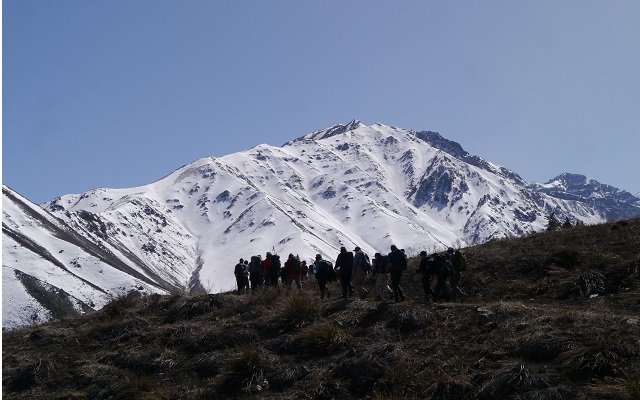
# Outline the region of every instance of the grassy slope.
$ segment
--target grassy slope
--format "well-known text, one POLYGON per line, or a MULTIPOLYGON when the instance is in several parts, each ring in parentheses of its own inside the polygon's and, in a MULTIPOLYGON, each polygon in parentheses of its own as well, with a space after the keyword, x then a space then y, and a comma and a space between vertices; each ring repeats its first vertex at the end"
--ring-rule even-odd
MULTIPOLYGON (((470 262, 461 286, 468 296, 458 303, 424 303, 419 278, 410 270, 402 281, 409 300, 399 304, 352 299, 319 300, 314 278, 310 279, 301 294, 273 289, 250 295, 222 294, 117 299, 92 315, 3 333, 3 399, 213 399, 217 398, 326 399, 370 398, 377 399, 640 399, 640 219, 535 234, 523 238, 495 241, 466 250, 470 262)), ((339 287, 334 282, 331 286, 335 298, 339 287)))

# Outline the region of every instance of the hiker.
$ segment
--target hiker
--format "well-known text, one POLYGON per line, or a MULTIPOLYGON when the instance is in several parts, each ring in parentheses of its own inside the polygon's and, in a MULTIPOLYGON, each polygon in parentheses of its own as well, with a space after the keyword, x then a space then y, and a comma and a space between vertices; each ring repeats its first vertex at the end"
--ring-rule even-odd
POLYGON ((444 297, 447 302, 451 300, 451 297, 447 285, 447 280, 452 274, 449 259, 448 261, 447 256, 436 253, 435 252, 432 256, 434 261, 432 274, 436 276, 436 286, 434 296, 434 301, 437 302, 442 294, 444 297))
POLYGON ((450 247, 448 250, 448 258, 451 263, 453 267, 453 273, 450 278, 451 296, 453 301, 457 300, 458 295, 464 296, 465 294, 459 287, 461 276, 461 271, 466 268, 466 255, 459 249, 454 251, 454 249, 450 247))
POLYGON ((394 245, 391 245, 391 251, 388 256, 391 284, 395 301, 396 303, 405 301, 405 296, 400 285, 403 271, 407 269, 408 260, 405 253, 394 245))
POLYGON ((250 275, 249 270, 249 263, 248 259, 244 259, 244 267, 245 285, 246 291, 248 291, 250 287, 250 283, 249 276, 250 275))
POLYGON ((353 268, 353 282, 355 287, 358 291, 358 295, 361 299, 365 299, 369 292, 365 287, 366 280, 367 276, 371 270, 371 266, 369 261, 366 256, 362 251, 360 247, 355 247, 354 251, 353 268))
POLYGON ((341 247, 340 253, 337 257, 334 268, 338 273, 340 279, 342 290, 342 298, 347 298, 347 294, 352 295, 354 290, 351 284, 352 275, 353 269, 353 252, 347 252, 346 247, 341 247))
POLYGON ((421 260, 418 268, 415 273, 422 274, 422 284, 425 296, 424 302, 428 302, 429 297, 433 297, 435 293, 432 288, 431 284, 432 276, 432 268, 434 261, 431 257, 427 256, 427 252, 423 250, 420 253, 421 260))
POLYGON ((262 263, 262 271, 264 278, 264 282, 266 286, 270 286, 272 283, 270 279, 269 273, 271 272, 271 260, 272 254, 269 252, 267 252, 265 258, 262 263))
POLYGON ((388 286, 388 278, 387 257, 382 255, 381 253, 375 253, 374 257, 372 261, 372 270, 375 277, 375 300, 381 301, 385 293, 389 294, 390 298, 393 298, 393 293, 392 289, 388 286))
POLYGON ((251 256, 251 260, 249 264, 249 275, 251 286, 252 292, 255 292, 258 287, 262 286, 264 277, 262 272, 263 270, 262 260, 260 254, 255 256, 251 256))
POLYGON ((302 260, 301 263, 301 279, 302 281, 306 281, 307 275, 308 277, 309 269, 306 260, 302 260))
POLYGON ((301 282, 301 263, 299 257, 293 255, 291 252, 285 264, 286 277, 287 281, 287 285, 290 289, 294 280, 298 289, 300 290, 302 289, 301 282))
POLYGON ((319 286, 321 299, 324 299, 326 292, 327 298, 330 298, 330 292, 326 285, 334 280, 334 273, 333 266, 331 262, 327 260, 323 260, 321 255, 317 254, 315 258, 316 260, 313 265, 313 269, 315 270, 315 275, 319 286))
MULTIPOLYGON (((267 279, 270 285, 274 286, 278 286, 278 282, 280 273, 281 265, 280 256, 276 254, 272 254, 270 257, 270 263, 269 268, 267 271, 267 279)), ((269 254, 271 253, 266 253, 269 254)))
POLYGON ((235 274, 238 290, 238 294, 241 294, 245 292, 247 288, 245 284, 245 275, 246 269, 244 265, 244 261, 243 258, 239 258, 239 263, 235 265, 234 272, 234 276, 235 274))

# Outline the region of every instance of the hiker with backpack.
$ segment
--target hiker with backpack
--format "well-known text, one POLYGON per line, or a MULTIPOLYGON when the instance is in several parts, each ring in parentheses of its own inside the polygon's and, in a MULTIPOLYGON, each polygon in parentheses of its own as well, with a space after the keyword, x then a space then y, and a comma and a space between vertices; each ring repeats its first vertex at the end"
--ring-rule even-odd
POLYGON ((375 253, 374 257, 372 261, 372 271, 375 277, 375 287, 374 285, 375 300, 381 301, 386 292, 393 299, 393 293, 392 289, 388 286, 388 279, 387 256, 384 256, 380 253, 375 253))
POLYGON ((425 296, 425 302, 428 302, 429 297, 433 297, 435 293, 432 288, 431 284, 434 261, 431 257, 428 256, 426 251, 422 250, 420 253, 421 260, 418 268, 415 272, 422 275, 422 284, 425 296))
POLYGON ((269 273, 271 269, 271 260, 272 254, 269 252, 267 252, 265 258, 262 263, 262 271, 264 278, 264 284, 269 287, 272 283, 270 279, 269 273))
POLYGON ((354 251, 353 268, 353 282, 355 287, 358 291, 358 295, 361 299, 365 299, 369 292, 365 287, 366 280, 367 276, 371 270, 370 262, 367 257, 362 251, 360 247, 355 247, 354 251))
POLYGON ((267 274, 266 279, 269 283, 269 285, 274 286, 278 286, 278 281, 280 273, 281 266, 280 256, 276 254, 266 253, 270 255, 270 261, 269 266, 267 269, 267 274))
POLYGON ((321 299, 324 299, 326 292, 327 298, 330 298, 330 292, 326 285, 334 280, 334 273, 333 264, 327 260, 323 260, 321 255, 317 253, 313 266, 313 270, 315 270, 315 275, 319 286, 321 299))
POLYGON ((340 253, 337 257, 335 264, 335 270, 338 271, 338 276, 339 276, 342 288, 342 298, 347 298, 347 293, 352 296, 354 288, 351 284, 352 275, 353 271, 353 261, 354 257, 352 252, 348 252, 345 247, 341 247, 340 253))
POLYGON ((296 281, 296 287, 300 290, 302 289, 301 282, 301 274, 302 268, 300 260, 298 256, 294 256, 291 252, 285 264, 285 268, 287 283, 288 288, 291 288, 292 282, 296 281))
POLYGON ((449 260, 453 267, 453 273, 451 277, 450 277, 451 295, 453 302, 457 299, 458 295, 464 296, 465 294, 459 287, 461 277, 461 273, 466 267, 466 254, 459 249, 455 250, 451 246, 448 250, 448 254, 449 260))
POLYGON ((405 301, 405 296, 400 285, 403 272, 407 269, 408 263, 407 257, 405 253, 394 245, 391 245, 391 251, 388 256, 389 269, 390 271, 391 285, 393 292, 395 303, 405 301))
POLYGON ((451 300, 451 297, 447 285, 447 280, 452 274, 452 266, 446 255, 435 253, 431 256, 434 261, 432 274, 436 276, 436 286, 434 296, 434 301, 437 302, 442 294, 444 297, 447 302, 451 300))
POLYGON ((255 292, 257 288, 261 287, 263 283, 264 276, 263 275, 263 269, 262 260, 260 255, 251 256, 251 260, 249 264, 249 276, 251 287, 252 292, 255 292))
POLYGON ((246 287, 245 282, 245 275, 246 269, 245 267, 243 258, 240 258, 239 263, 235 265, 234 272, 234 276, 235 274, 238 290, 238 294, 240 294, 245 293, 248 288, 246 287))

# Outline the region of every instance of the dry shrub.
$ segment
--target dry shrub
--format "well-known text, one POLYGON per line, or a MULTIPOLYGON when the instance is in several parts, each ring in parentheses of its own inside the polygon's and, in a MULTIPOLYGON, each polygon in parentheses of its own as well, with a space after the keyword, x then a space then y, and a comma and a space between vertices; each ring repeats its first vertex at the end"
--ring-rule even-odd
POLYGON ((350 380, 349 389, 351 393, 359 397, 363 397, 369 393, 374 384, 390 372, 390 368, 386 359, 367 353, 360 357, 342 362, 336 368, 334 372, 336 377, 350 380))
POLYGON ((7 370, 3 370, 3 387, 7 388, 11 391, 20 391, 30 388, 38 383, 38 381, 45 379, 54 371, 55 365, 48 360, 39 358, 38 360, 28 359, 20 360, 18 367, 7 370))
POLYGON ((544 334, 534 337, 528 337, 521 343, 518 353, 519 354, 526 359, 532 361, 550 361, 556 358, 561 353, 571 348, 572 344, 569 340, 549 334, 544 334))
POLYGON ((111 365, 131 371, 139 372, 147 374, 167 372, 172 370, 177 364, 178 355, 172 351, 166 350, 160 353, 155 351, 142 348, 130 349, 125 352, 118 351, 105 354, 98 358, 98 362, 111 365))
POLYGON ((131 311, 127 311, 126 315, 119 320, 111 320, 104 322, 94 320, 92 323, 85 327, 86 331, 86 337, 97 341, 92 345, 96 346, 102 343, 107 343, 111 344, 124 342, 129 340, 135 335, 148 329, 151 323, 148 320, 131 311))
POLYGON ((389 360, 388 372, 381 377, 374 385, 374 393, 381 393, 393 398, 400 398, 396 396, 410 397, 410 393, 418 386, 416 369, 405 356, 389 360))
POLYGON ((576 289, 581 296, 587 297, 593 294, 601 294, 605 292, 605 278, 603 274, 597 271, 588 271, 581 274, 576 278, 576 284, 575 282, 576 289))
POLYGON ((328 356, 348 347, 352 341, 352 337, 342 329, 330 323, 322 323, 309 326, 303 329, 297 339, 299 347, 304 351, 314 356, 328 356))
POLYGON ((637 346, 628 344, 611 343, 601 340, 589 346, 585 346, 577 347, 564 353, 562 359, 564 368, 573 376, 579 378, 601 378, 620 375, 620 371, 627 366, 637 362, 637 358, 639 354, 637 346))
POLYGON ((42 345, 48 345, 56 343, 64 343, 69 341, 73 333, 71 329, 59 328, 48 326, 43 326, 36 329, 29 333, 28 337, 31 342, 36 343, 42 345))
POLYGON ((570 250, 564 249, 551 255, 546 261, 546 265, 554 265, 561 268, 566 269, 575 269, 579 264, 579 253, 574 250, 570 250))
POLYGON ((114 318, 120 317, 128 313, 129 311, 137 309, 144 305, 144 302, 142 298, 138 296, 125 295, 121 295, 116 297, 104 306, 101 310, 101 314, 113 319, 114 318))
POLYGON ((312 298, 308 296, 298 295, 288 298, 282 310, 276 321, 290 329, 298 329, 312 323, 319 315, 318 303, 312 298))
POLYGON ((260 391, 265 385, 265 376, 270 370, 273 363, 271 359, 259 347, 245 347, 228 361, 225 366, 226 378, 220 385, 220 390, 224 392, 231 392, 235 393, 239 390, 245 393, 251 393, 255 391, 260 391))
POLYGON ((270 286, 264 286, 257 290, 252 292, 246 296, 246 301, 248 305, 253 306, 264 307, 268 307, 272 306, 277 303, 283 298, 285 293, 285 289, 280 285, 276 287, 270 286))
POLYGON ((540 377, 533 373, 524 365, 519 365, 500 373, 495 376, 486 383, 480 390, 477 397, 479 399, 491 399, 507 397, 516 394, 523 394, 527 392, 549 388, 549 384, 544 378, 540 377))
POLYGON ((282 391, 286 388, 292 386, 295 382, 305 378, 309 374, 309 370, 304 366, 292 366, 290 367, 286 367, 276 371, 267 377, 265 381, 269 389, 278 391, 282 391))
POLYGON ((425 391, 425 397, 434 400, 453 400, 470 398, 475 389, 474 385, 470 382, 466 376, 451 376, 440 371, 437 375, 431 377, 430 382, 432 382, 425 391))
POLYGON ((205 355, 201 355, 196 357, 187 363, 187 369, 195 372, 200 379, 210 378, 217 375, 220 371, 220 355, 217 353, 210 353, 205 355))
POLYGON ((360 321, 360 326, 364 327, 368 327, 374 324, 380 320, 386 313, 390 308, 390 303, 386 302, 381 302, 373 309, 369 309, 362 317, 360 321))
POLYGON ((404 333, 425 328, 429 323, 433 319, 431 313, 428 312, 421 308, 409 308, 395 315, 386 325, 388 327, 404 333))
POLYGON ((299 353, 299 348, 293 335, 287 334, 280 335, 280 334, 275 337, 266 341, 262 344, 266 349, 271 351, 278 355, 295 354, 299 353))
POLYGON ((224 302, 219 295, 200 295, 198 296, 181 297, 171 304, 167 310, 164 322, 167 323, 172 323, 181 320, 190 320, 218 309, 224 307, 224 302))

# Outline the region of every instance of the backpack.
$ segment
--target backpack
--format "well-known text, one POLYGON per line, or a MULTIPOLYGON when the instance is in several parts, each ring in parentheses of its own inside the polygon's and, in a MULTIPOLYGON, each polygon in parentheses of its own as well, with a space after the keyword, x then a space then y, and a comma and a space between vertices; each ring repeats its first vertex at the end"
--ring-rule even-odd
POLYGON ((451 262, 444 256, 440 254, 435 256, 435 275, 438 277, 442 277, 447 278, 453 275, 452 266, 451 262))
POLYGON ((323 276, 327 278, 327 279, 331 281, 335 279, 335 271, 334 271, 332 262, 327 260, 320 260, 316 261, 316 268, 317 266, 316 276, 323 276))
POLYGON ((406 254, 402 251, 399 250, 395 253, 397 253, 396 258, 397 256, 396 260, 395 260, 401 270, 403 271, 407 270, 408 266, 408 262, 406 254))
POLYGON ((279 272, 280 270, 281 264, 279 255, 274 254, 274 255, 271 256, 271 271, 274 271, 279 272))
POLYGON ((395 271, 405 271, 408 267, 408 263, 406 254, 400 250, 396 250, 388 255, 388 261, 391 265, 390 266, 390 270, 395 271))
POLYGON ((454 263, 454 268, 458 271, 464 271, 466 267, 467 259, 466 255, 463 251, 459 250, 455 250, 454 263))
POLYGON ((262 271, 262 261, 260 256, 252 256, 251 259, 249 269, 251 273, 261 273, 262 271))
POLYGON ((289 267, 291 272, 300 272, 302 269, 300 260, 298 256, 296 256, 291 259, 291 261, 289 267))

